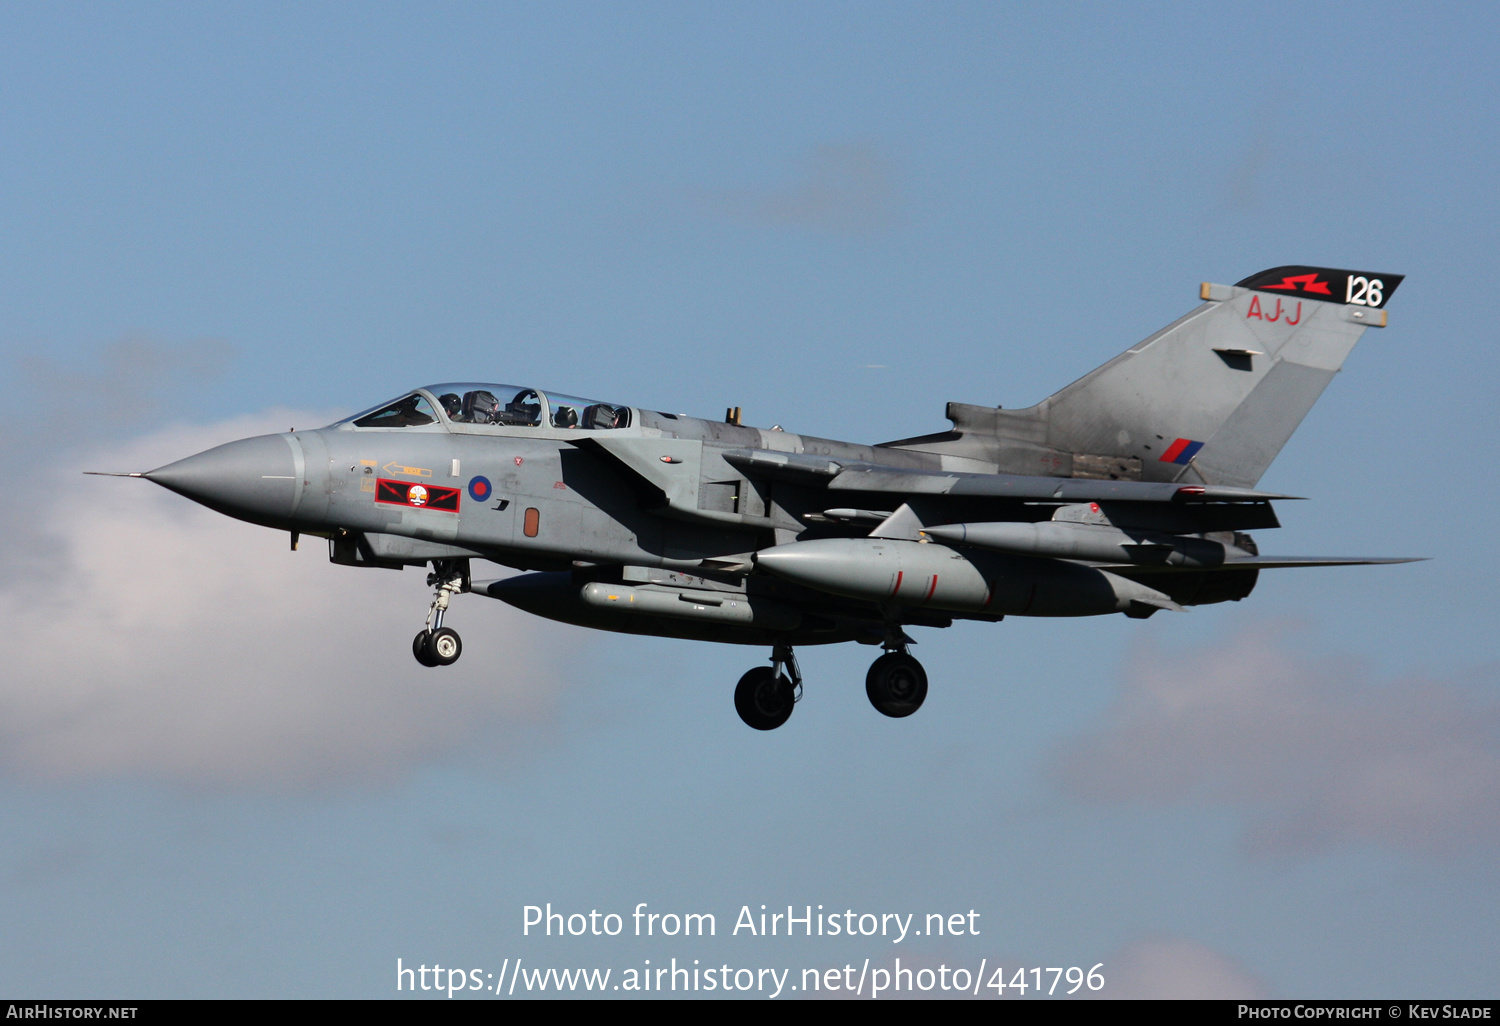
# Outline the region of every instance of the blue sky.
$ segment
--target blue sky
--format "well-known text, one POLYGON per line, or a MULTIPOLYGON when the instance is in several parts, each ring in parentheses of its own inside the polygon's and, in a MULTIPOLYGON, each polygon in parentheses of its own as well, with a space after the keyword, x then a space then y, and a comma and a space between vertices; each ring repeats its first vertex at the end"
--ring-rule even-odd
POLYGON ((0 564, 0 992, 42 996, 392 996, 395 960, 497 970, 503 959, 621 968, 674 957, 802 968, 907 955, 921 964, 1104 965, 1112 993, 1494 997, 1500 803, 1494 452, 1497 22, 1490 6, 1120 5, 34 5, 0 13, 0 365, 12 387, 0 437, 23 492, 0 515, 9 540, 0 564), (237 436, 320 423, 428 381, 498 379, 709 417, 740 404, 747 422, 866 442, 941 429, 944 400, 1028 406, 1192 308, 1198 287, 1289 262, 1405 273, 1387 330, 1369 333, 1262 483, 1311 500, 1285 504, 1263 551, 1433 556, 1417 566, 1269 572, 1247 601, 1137 620, 1010 621, 918 635, 934 688, 918 717, 886 722, 859 693, 869 649, 805 651, 807 697, 785 729, 762 736, 737 721, 729 694, 756 650, 587 633, 472 598, 454 603, 465 659, 437 680, 406 652, 427 603, 420 575, 351 570, 139 483, 80 477, 79 470, 154 466, 237 436), (724 936, 742 904, 909 913, 981 911, 981 936, 886 943, 724 936), (712 941, 522 937, 524 904, 572 909, 714 911, 721 927, 712 941))

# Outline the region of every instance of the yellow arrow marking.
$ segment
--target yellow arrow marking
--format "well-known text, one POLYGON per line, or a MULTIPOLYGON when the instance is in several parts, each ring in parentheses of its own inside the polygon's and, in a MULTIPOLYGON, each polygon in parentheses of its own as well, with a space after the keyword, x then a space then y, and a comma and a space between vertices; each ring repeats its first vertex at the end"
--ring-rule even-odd
POLYGON ((426 468, 412 467, 401 465, 391 462, 382 467, 382 470, 391 474, 398 474, 410 476, 429 477, 432 475, 432 471, 426 468))

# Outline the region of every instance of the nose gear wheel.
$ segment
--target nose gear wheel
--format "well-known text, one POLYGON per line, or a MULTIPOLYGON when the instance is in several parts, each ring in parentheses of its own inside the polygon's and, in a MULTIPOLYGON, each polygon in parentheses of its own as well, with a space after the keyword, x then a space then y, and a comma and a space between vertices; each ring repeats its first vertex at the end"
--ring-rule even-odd
POLYGON ((413 639, 413 655, 420 664, 430 667, 450 665, 458 660, 462 652, 461 638, 456 631, 442 624, 452 595, 469 590, 470 577, 467 560, 434 560, 434 571, 427 576, 427 585, 436 587, 423 630, 413 639))
POLYGON ((432 632, 428 637, 426 645, 428 655, 435 665, 446 666, 456 662, 462 651, 462 644, 458 633, 451 628, 443 627, 432 632))
POLYGON ((428 648, 428 643, 432 633, 424 629, 417 634, 413 641, 413 655, 422 666, 433 667, 439 665, 433 660, 428 648))

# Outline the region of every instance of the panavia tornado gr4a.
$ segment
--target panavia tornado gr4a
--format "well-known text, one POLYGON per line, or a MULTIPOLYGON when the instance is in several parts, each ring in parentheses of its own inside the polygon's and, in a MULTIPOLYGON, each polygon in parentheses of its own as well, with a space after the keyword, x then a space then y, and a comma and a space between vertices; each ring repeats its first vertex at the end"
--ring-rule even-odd
POLYGON ((443 622, 454 594, 484 595, 551 619, 612 631, 765 646, 771 661, 746 672, 735 690, 736 709, 749 726, 766 731, 787 721, 802 690, 794 646, 856 641, 884 649, 867 674, 867 695, 878 711, 897 718, 916 712, 927 693, 926 673, 908 652, 909 628, 1018 616, 1150 615, 1249 596, 1262 569, 1402 561, 1375 559, 1261 555, 1248 531, 1279 527, 1272 501, 1289 497, 1256 490, 1258 481, 1368 327, 1382 327, 1399 275, 1289 265, 1257 273, 1233 286, 1202 284, 1198 308, 1042 402, 1016 411, 949 402, 951 430, 869 446, 741 425, 737 407, 721 423, 501 383, 445 383, 424 387, 322 429, 242 439, 139 475, 224 514, 275 529, 327 539, 332 563, 367 568, 427 567, 435 595, 412 652, 424 667, 451 665, 462 653, 459 635, 443 622), (474 579, 476 560, 528 571, 502 580, 474 579))

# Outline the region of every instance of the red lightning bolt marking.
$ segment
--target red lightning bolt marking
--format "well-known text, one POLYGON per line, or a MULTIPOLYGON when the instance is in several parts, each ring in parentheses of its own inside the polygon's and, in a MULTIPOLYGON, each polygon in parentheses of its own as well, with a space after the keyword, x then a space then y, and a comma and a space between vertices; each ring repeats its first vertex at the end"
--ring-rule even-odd
POLYGON ((1284 277, 1280 284, 1263 286, 1260 287, 1267 290, 1288 290, 1293 291, 1300 290, 1306 292, 1327 295, 1331 294, 1328 282, 1321 282, 1316 280, 1318 274, 1313 273, 1304 275, 1284 277))

